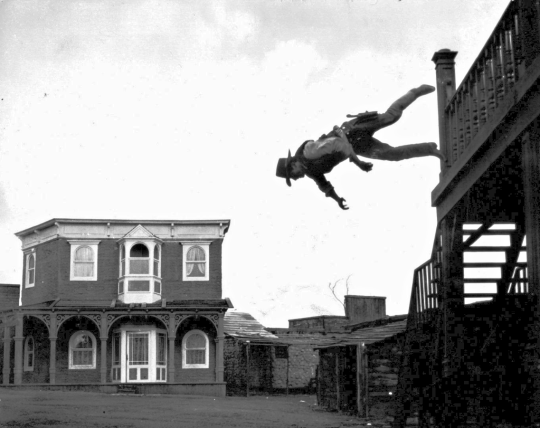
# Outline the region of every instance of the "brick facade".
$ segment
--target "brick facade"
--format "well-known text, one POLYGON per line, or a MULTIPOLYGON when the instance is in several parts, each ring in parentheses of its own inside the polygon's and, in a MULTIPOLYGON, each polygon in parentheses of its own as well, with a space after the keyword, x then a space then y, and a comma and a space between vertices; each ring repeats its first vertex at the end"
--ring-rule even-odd
MULTIPOLYGON (((101 300, 111 300, 118 297, 119 262, 120 258, 118 242, 114 239, 102 239, 98 247, 98 265, 97 281, 70 281, 71 247, 67 239, 61 238, 36 245, 35 250, 36 257, 35 286, 29 288, 23 287, 22 294, 22 305, 28 305, 53 300, 60 297, 69 300, 91 300, 97 298, 101 300)), ((163 242, 162 249, 161 277, 162 281, 162 296, 170 300, 179 300, 192 299, 196 300, 213 299, 220 299, 222 294, 221 262, 222 258, 222 239, 217 239, 209 245, 209 254, 210 268, 208 281, 183 281, 182 276, 184 263, 181 244, 177 242, 163 242)), ((23 261, 26 273, 26 256, 23 261)))
MULTIPOLYGON (((166 382, 171 387, 166 391, 185 391, 180 385, 207 384, 206 392, 224 395, 223 369, 223 320, 225 311, 232 306, 229 300, 222 298, 222 243, 229 224, 229 220, 179 221, 124 221, 55 219, 16 234, 23 243, 23 285, 21 293, 22 306, 18 306, 19 287, 0 287, 0 297, 5 296, 0 314, 0 378, 2 384, 101 385, 126 382, 162 385, 166 382), (91 254, 92 271, 86 280, 71 280, 73 245, 87 246, 83 254, 91 254), (184 281, 185 255, 190 247, 198 245, 203 257, 203 276, 184 281), (137 264, 137 255, 133 255, 133 272, 121 271, 121 250, 143 243, 150 254, 142 256, 146 265, 137 264), (189 342, 191 363, 202 367, 185 367, 183 349, 185 336, 195 330, 202 332, 203 336, 193 335, 189 342), (33 287, 26 287, 27 254, 35 255, 35 281, 33 287), (70 356, 79 355, 90 368, 70 368, 70 356), (123 277, 134 282, 134 288, 119 291, 119 280, 123 277), (72 342, 79 331, 87 331, 90 341, 72 342), (137 280, 152 284, 148 289, 137 289, 137 280), (70 352, 70 341, 82 349, 70 352), (134 300, 124 300, 127 293, 133 293, 134 300), (136 266, 150 266, 139 273, 136 266), (89 351, 93 361, 88 364, 89 351)), ((79 263, 80 272, 86 272, 86 265, 79 263)))
POLYGON ((20 286, 17 284, 0 284, 0 311, 17 307, 19 304, 19 300, 20 286))

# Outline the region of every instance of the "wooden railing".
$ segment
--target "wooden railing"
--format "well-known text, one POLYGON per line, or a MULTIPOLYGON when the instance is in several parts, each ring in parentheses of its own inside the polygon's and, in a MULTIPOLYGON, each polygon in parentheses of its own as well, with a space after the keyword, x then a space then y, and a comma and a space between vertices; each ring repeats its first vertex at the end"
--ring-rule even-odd
POLYGON ((433 260, 429 260, 417 268, 414 273, 411 298, 410 303, 408 325, 408 329, 418 327, 423 324, 431 322, 435 320, 437 310, 439 307, 438 295, 439 287, 440 269, 433 260))
POLYGON ((536 7, 536 2, 531 0, 514 0, 509 5, 481 52, 458 88, 446 106, 445 112, 446 154, 449 167, 453 165, 475 137, 494 114, 500 104, 506 99, 512 96, 512 89, 520 79, 531 60, 531 56, 538 56, 539 41, 537 35, 539 13, 536 7))

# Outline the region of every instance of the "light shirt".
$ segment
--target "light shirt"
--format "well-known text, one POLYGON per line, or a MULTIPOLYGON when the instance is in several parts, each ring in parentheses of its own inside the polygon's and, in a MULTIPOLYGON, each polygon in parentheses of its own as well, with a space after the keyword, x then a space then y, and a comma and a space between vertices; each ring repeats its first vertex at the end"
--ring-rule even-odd
POLYGON ((350 143, 340 137, 328 137, 314 141, 309 141, 305 146, 303 153, 306 158, 310 160, 320 159, 322 156, 338 152, 343 153, 344 160, 353 154, 353 149, 350 143))

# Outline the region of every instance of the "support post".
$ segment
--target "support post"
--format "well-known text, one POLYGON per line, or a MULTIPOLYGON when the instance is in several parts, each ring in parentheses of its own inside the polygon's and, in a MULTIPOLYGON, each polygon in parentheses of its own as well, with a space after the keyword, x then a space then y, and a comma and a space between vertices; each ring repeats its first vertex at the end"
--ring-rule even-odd
POLYGON ((463 347, 463 334, 462 315, 464 303, 463 258, 463 222, 461 204, 457 204, 453 211, 448 214, 441 223, 442 241, 442 303, 445 323, 444 327, 445 341, 443 367, 443 376, 446 387, 444 392, 446 405, 443 411, 445 426, 456 426, 464 415, 463 411, 461 391, 454 385, 461 385, 460 380, 465 381, 461 374, 463 347))
POLYGON ((218 328, 216 342, 216 382, 224 382, 224 320, 224 314, 219 312, 218 319, 218 328))
POLYGON ((23 317, 21 313, 17 313, 16 318, 15 334, 14 339, 15 343, 14 366, 14 384, 18 385, 22 384, 23 358, 23 343, 24 339, 23 332, 23 317))
POLYGON ((49 376, 49 384, 56 384, 56 351, 57 329, 57 317, 55 313, 51 313, 49 330, 50 350, 49 376))
POLYGON ((250 366, 250 345, 249 341, 247 341, 246 350, 246 396, 249 396, 249 384, 250 366))
POLYGON ((367 401, 365 391, 366 393, 366 382, 364 368, 364 356, 365 348, 363 343, 356 345, 356 377, 357 399, 357 411, 359 417, 367 417, 366 409, 365 405, 367 401))
POLYGON ((11 328, 8 326, 4 326, 3 349, 3 385, 9 385, 9 379, 11 371, 10 367, 10 363, 11 355, 10 356, 11 348, 11 328))
POLYGON ((168 352, 167 373, 168 371, 167 383, 175 383, 175 350, 176 328, 176 314, 171 313, 169 317, 168 330, 168 352))
POLYGON ((339 348, 334 348, 335 352, 335 364, 336 386, 336 409, 338 412, 341 411, 341 407, 340 403, 341 399, 340 388, 339 365, 339 348))
POLYGON ((535 123, 531 130, 525 135, 522 141, 522 158, 523 174, 525 227, 527 244, 527 257, 529 288, 529 292, 532 304, 531 323, 529 331, 530 353, 526 366, 528 373, 530 392, 526 395, 530 396, 529 409, 525 412, 529 419, 527 423, 531 425, 540 423, 540 131, 539 126, 535 123))
MULTIPOLYGON (((433 55, 432 60, 436 66, 436 82, 438 106, 439 132, 439 139, 440 149, 450 162, 452 158, 450 142, 447 139, 447 124, 445 118, 445 110, 448 103, 456 91, 455 64, 455 59, 457 52, 446 49, 441 49, 433 55)), ((442 168, 443 174, 446 168, 442 168)))
POLYGON ((286 373, 286 394, 288 397, 289 393, 289 378, 290 366, 290 362, 289 347, 287 344, 287 354, 286 373))
POLYGON ((101 314, 100 326, 101 354, 100 367, 101 383, 103 384, 107 383, 107 350, 108 328, 107 317, 105 313, 101 314))

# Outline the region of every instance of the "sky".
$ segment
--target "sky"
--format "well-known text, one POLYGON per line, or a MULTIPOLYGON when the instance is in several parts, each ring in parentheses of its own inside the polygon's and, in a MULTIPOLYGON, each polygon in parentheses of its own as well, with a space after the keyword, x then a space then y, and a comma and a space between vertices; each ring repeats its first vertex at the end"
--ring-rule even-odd
MULTIPOLYGON (((366 174, 349 162, 340 163, 327 177, 351 208, 344 212, 307 177, 289 187, 275 175, 276 161, 308 139, 315 139, 346 119, 346 114, 375 110, 382 112, 403 93, 424 83, 435 85, 433 53, 445 47, 457 51, 456 73, 459 84, 490 35, 509 2, 505 0, 129 0, 0 0, 0 283, 20 283, 22 275, 21 243, 13 234, 53 218, 232 220, 223 246, 223 297, 229 297, 237 310, 251 313, 266 327, 286 327, 289 319, 321 315, 344 315, 340 300, 347 290, 352 295, 385 296, 388 315, 407 314, 414 269, 430 258, 437 217, 431 205, 431 192, 437 184, 441 165, 434 156, 397 162, 373 161, 373 170, 366 174), (336 285, 337 299, 330 293, 329 284, 336 285)), ((438 140, 436 93, 418 99, 396 124, 377 133, 376 138, 395 146, 438 140)))

